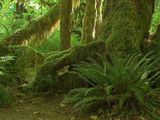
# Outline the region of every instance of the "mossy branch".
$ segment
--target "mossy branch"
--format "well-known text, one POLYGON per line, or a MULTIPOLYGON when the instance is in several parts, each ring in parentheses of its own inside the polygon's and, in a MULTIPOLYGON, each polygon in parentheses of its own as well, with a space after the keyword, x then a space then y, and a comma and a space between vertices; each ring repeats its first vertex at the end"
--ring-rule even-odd
POLYGON ((25 26, 22 28, 18 30, 9 36, 5 39, 4 39, 3 43, 6 45, 20 45, 26 43, 28 43, 31 37, 33 37, 34 43, 39 42, 39 40, 43 40, 44 36, 45 38, 45 34, 47 31, 51 31, 59 22, 60 18, 60 3, 55 4, 46 14, 45 14, 41 16, 40 17, 33 20, 26 26, 25 26))

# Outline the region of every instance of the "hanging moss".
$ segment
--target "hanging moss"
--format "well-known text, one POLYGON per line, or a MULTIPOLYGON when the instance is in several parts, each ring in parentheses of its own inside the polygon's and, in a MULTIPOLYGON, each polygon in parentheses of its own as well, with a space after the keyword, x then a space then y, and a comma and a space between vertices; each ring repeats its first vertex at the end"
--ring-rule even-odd
POLYGON ((60 5, 58 2, 54 7, 50 9, 47 13, 38 18, 33 20, 26 26, 25 26, 22 28, 18 30, 11 35, 9 36, 5 39, 4 40, 4 44, 9 45, 20 45, 24 43, 26 43, 30 40, 31 36, 34 40, 34 43, 39 43, 41 39, 42 40, 45 36, 45 34, 47 31, 51 31, 53 27, 59 23, 60 17, 60 12, 59 14, 60 9, 60 5))
POLYGON ((95 0, 86 0, 86 5, 84 18, 82 32, 82 39, 83 43, 87 43, 92 42, 94 37, 93 38, 93 34, 95 26, 96 9, 95 8, 95 0))
POLYGON ((141 43, 143 39, 147 36, 150 26, 152 15, 153 6, 153 2, 150 0, 143 0, 139 1, 129 0, 111 0, 107 2, 107 8, 105 19, 103 25, 102 25, 99 39, 104 40, 106 40, 106 50, 110 53, 123 57, 130 53, 135 52, 141 52, 141 43))
POLYGON ((59 0, 61 1, 60 4, 61 4, 60 11, 61 9, 60 15, 61 13, 60 17, 61 21, 60 22, 60 39, 61 37, 60 45, 60 49, 61 51, 69 49, 71 46, 71 21, 72 5, 72 0, 59 0))

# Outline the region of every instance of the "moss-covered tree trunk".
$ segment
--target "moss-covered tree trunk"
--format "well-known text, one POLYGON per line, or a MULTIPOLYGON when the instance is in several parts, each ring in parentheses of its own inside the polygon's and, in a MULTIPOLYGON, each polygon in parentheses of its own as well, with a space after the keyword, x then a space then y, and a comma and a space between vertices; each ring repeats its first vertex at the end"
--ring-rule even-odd
POLYGON ((60 11, 61 11, 60 14, 61 12, 60 19, 61 19, 60 24, 60 39, 61 37, 60 46, 60 50, 62 51, 70 48, 71 44, 70 46, 71 42, 71 21, 72 5, 72 0, 61 0, 60 3, 61 8, 60 11))
POLYGON ((149 31, 151 23, 152 16, 154 8, 154 0, 108 0, 105 12, 105 18, 102 25, 99 39, 107 41, 106 42, 106 50, 110 53, 120 56, 125 56, 130 53, 137 52, 141 52, 141 44, 143 39, 149 36, 149 31))
MULTIPOLYGON (((149 32, 151 21, 152 16, 154 8, 154 0, 107 0, 107 2, 104 15, 105 15, 103 21, 102 25, 100 29, 100 33, 99 37, 97 41, 83 46, 78 46, 70 49, 59 54, 54 56, 53 59, 41 67, 40 71, 39 71, 38 75, 46 76, 50 73, 54 78, 56 74, 56 71, 64 67, 65 66, 73 64, 80 62, 78 61, 86 60, 87 57, 94 58, 94 53, 96 52, 103 53, 108 54, 106 53, 111 53, 118 56, 123 57, 124 57, 128 54, 135 52, 141 52, 141 44, 143 40, 144 39, 149 37, 149 32)), ((86 23, 86 27, 91 27, 91 23, 83 22, 86 23)), ((89 31, 84 32, 83 30, 83 34, 87 36, 89 33, 89 31)), ((91 4, 93 4, 93 1, 91 0, 91 4)))
POLYGON ((86 5, 84 18, 82 32, 82 41, 83 43, 87 43, 92 42, 94 38, 93 34, 95 26, 95 19, 96 15, 95 2, 96 4, 95 0, 86 0, 86 5))
POLYGON ((102 21, 102 6, 103 0, 96 0, 96 13, 95 26, 95 36, 94 40, 97 40, 98 38, 100 27, 100 25, 102 21))

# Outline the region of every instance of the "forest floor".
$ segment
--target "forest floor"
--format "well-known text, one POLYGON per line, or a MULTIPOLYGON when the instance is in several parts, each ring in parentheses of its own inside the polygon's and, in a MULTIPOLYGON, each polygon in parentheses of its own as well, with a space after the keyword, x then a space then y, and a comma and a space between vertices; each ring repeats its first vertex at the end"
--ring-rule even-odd
POLYGON ((60 103, 64 100, 65 95, 55 95, 51 98, 47 99, 43 97, 38 97, 26 99, 20 99, 16 100, 13 107, 9 108, 1 108, 0 111, 0 120, 90 120, 90 119, 87 115, 85 116, 80 115, 76 114, 73 113, 70 106, 62 106, 64 105, 60 103))
MULTIPOLYGON (((65 97, 66 99, 67 95, 61 94, 56 94, 52 96, 51 96, 47 99, 46 97, 40 96, 42 97, 24 98, 14 100, 14 106, 9 108, 8 107, 4 108, 0 108, 0 120, 154 120, 154 119, 147 116, 148 117, 136 116, 132 115, 127 118, 123 116, 114 116, 113 117, 109 115, 109 117, 106 113, 107 116, 101 116, 100 118, 95 115, 89 114, 90 113, 81 114, 75 113, 71 108, 71 106, 66 106, 63 104, 61 104, 65 97)), ((126 112, 128 112, 127 110, 126 112)))

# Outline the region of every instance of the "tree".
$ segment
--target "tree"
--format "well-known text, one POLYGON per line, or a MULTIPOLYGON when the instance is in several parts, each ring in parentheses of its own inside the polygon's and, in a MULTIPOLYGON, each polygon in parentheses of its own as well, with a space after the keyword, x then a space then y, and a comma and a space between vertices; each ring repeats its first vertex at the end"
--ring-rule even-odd
POLYGON ((102 15, 102 6, 103 0, 96 0, 96 13, 95 26, 95 36, 94 40, 97 40, 99 35, 100 25, 102 21, 102 17, 101 19, 102 15))
POLYGON ((87 43, 92 42, 94 38, 94 34, 92 33, 94 33, 95 25, 96 9, 95 8, 96 0, 86 0, 86 3, 85 14, 83 22, 82 35, 82 41, 83 43, 87 43))
MULTIPOLYGON (((57 71, 68 65, 75 64, 81 61, 86 61, 88 57, 92 58, 96 57, 94 52, 98 52, 103 54, 106 55, 109 53, 111 53, 115 55, 120 57, 124 57, 134 52, 142 52, 141 49, 142 43, 144 39, 148 39, 149 37, 149 32, 152 16, 154 9, 154 0, 106 0, 103 16, 104 20, 103 18, 102 24, 100 30, 99 36, 97 41, 89 43, 90 44, 76 46, 72 48, 50 56, 50 60, 43 65, 40 69, 37 75, 37 76, 40 76, 45 77, 49 74, 53 76, 56 80, 57 71)), ((51 14, 49 12, 43 16, 50 18, 52 24, 47 25, 47 23, 42 20, 42 26, 45 28, 43 29, 50 28, 53 26, 53 22, 54 14, 58 14, 54 12, 52 12, 53 8, 49 11, 53 13, 51 14)), ((88 7, 92 9, 94 8, 95 10, 95 3, 93 6, 93 0, 92 2, 88 7)), ((84 24, 89 26, 92 27, 94 26, 92 22, 91 20, 91 22, 93 26, 90 26, 90 24, 85 24, 88 22, 84 20, 84 24)), ((54 7, 59 9, 59 5, 57 3, 54 7)), ((90 31, 85 30, 84 34, 88 33, 90 31)), ((90 39, 85 39, 88 41, 93 41, 90 39)), ((62 88, 63 84, 58 88, 62 88)), ((33 24, 35 24, 39 21, 35 21, 35 23, 33 24)), ((35 26, 30 27, 34 29, 35 26)), ((56 9, 58 13, 60 11, 56 9)), ((31 29, 29 28, 25 28, 29 30, 31 29)), ((13 36, 9 38, 14 38, 13 36)), ((37 32, 32 31, 35 33, 37 32)), ((60 82, 62 81, 57 81, 60 82)))
POLYGON ((61 10, 60 21, 61 19, 60 24, 60 37, 61 39, 60 44, 60 48, 61 52, 63 50, 69 49, 71 45, 70 46, 71 40, 71 21, 72 5, 72 0, 61 0, 61 5, 60 9, 61 7, 61 10))
POLYGON ((141 52, 141 46, 143 39, 150 37, 148 32, 150 28, 151 20, 154 8, 154 0, 142 0, 138 1, 128 0, 109 0, 111 1, 107 1, 107 5, 105 9, 106 13, 105 14, 102 26, 100 30, 100 32, 99 39, 95 42, 87 44, 88 45, 77 46, 68 50, 52 56, 52 60, 42 66, 38 74, 39 75, 45 76, 49 74, 53 76, 57 75, 56 74, 56 71, 64 67, 65 66, 77 63, 83 60, 84 61, 89 57, 95 57, 94 53, 96 52, 105 53, 103 54, 111 53, 117 56, 124 57, 128 54, 135 52, 141 52))

